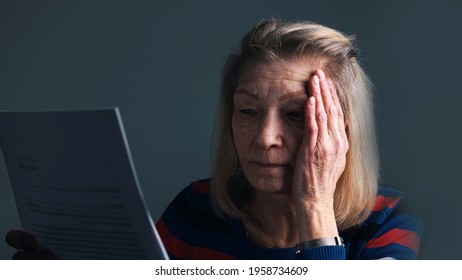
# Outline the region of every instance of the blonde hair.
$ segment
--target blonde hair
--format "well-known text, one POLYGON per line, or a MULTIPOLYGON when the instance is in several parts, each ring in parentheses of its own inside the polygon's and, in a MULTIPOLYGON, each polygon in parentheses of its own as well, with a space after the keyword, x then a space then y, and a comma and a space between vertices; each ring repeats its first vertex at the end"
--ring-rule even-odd
POLYGON ((349 149, 346 156, 346 167, 337 185, 334 197, 334 208, 337 224, 340 229, 345 229, 363 222, 371 212, 377 191, 379 172, 379 162, 375 135, 372 92, 372 87, 370 81, 357 60, 352 37, 347 36, 336 30, 311 22, 286 23, 276 19, 270 19, 260 23, 242 38, 240 49, 229 55, 223 69, 218 115, 218 131, 216 131, 216 150, 212 173, 212 200, 217 216, 239 218, 243 216, 243 206, 250 197, 251 187, 240 171, 240 166, 234 142, 231 121, 234 108, 233 97, 241 69, 248 63, 269 62, 288 59, 304 59, 309 58, 333 80, 348 124, 347 131, 349 142, 349 149))

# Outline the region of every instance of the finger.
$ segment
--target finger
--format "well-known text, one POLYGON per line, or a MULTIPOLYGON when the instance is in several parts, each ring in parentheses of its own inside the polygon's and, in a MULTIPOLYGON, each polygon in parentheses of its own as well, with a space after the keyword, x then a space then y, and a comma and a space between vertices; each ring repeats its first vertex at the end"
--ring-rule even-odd
POLYGON ((55 259, 55 257, 51 250, 47 249, 39 249, 37 253, 39 261, 40 260, 50 260, 55 259))
POLYGON ((328 79, 325 74, 321 69, 318 69, 318 74, 320 78, 320 82, 321 94, 323 101, 324 108, 327 114, 327 125, 330 132, 337 132, 338 128, 337 112, 337 108, 334 102, 330 85, 328 79))
POLYGON ((5 241, 11 246, 17 249, 28 251, 28 252, 33 251, 37 249, 37 241, 35 237, 31 234, 23 231, 21 230, 12 230, 7 233, 5 237, 5 241))
POLYGON ((12 256, 12 260, 29 260, 36 259, 35 256, 35 252, 31 252, 19 251, 12 256))
POLYGON ((306 103, 305 110, 306 114, 305 125, 305 134, 304 138, 309 139, 309 146, 311 152, 315 149, 318 135, 318 128, 315 114, 316 112, 315 106, 316 106, 315 102, 316 102, 314 97, 310 96, 307 101, 306 103))
POLYGON ((14 254, 12 258, 14 260, 50 260, 55 259, 54 255, 50 250, 46 249, 41 249, 33 252, 19 251, 14 254))
POLYGON ((341 105, 339 97, 334 84, 332 80, 330 79, 328 79, 329 86, 332 94, 333 100, 334 103, 337 109, 338 123, 338 127, 339 131, 344 132, 347 126, 346 122, 342 105, 341 105))
POLYGON ((327 128, 327 116, 325 111, 321 94, 320 83, 319 77, 315 72, 315 74, 312 78, 310 83, 310 87, 312 95, 315 99, 315 119, 317 123, 318 138, 324 138, 328 135, 327 128))

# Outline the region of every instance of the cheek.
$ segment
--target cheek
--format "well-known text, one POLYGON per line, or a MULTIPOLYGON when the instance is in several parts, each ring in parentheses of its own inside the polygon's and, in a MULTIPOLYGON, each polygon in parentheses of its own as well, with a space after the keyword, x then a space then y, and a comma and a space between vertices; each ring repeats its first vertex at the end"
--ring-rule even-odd
POLYGON ((294 145, 297 149, 298 150, 301 145, 303 141, 303 135, 304 135, 303 131, 296 131, 294 134, 294 145))
POLYGON ((232 122, 232 132, 235 148, 240 162, 243 165, 257 153, 261 152, 261 151, 256 142, 259 135, 260 128, 259 130, 260 122, 256 119, 243 119, 238 116, 237 117, 233 115, 232 122))
POLYGON ((240 158, 243 153, 243 150, 247 143, 250 138, 249 131, 246 127, 242 126, 242 124, 238 121, 234 115, 233 114, 232 121, 232 133, 236 149, 239 156, 240 158))
POLYGON ((287 124, 283 134, 285 135, 284 139, 285 144, 289 150, 297 152, 302 143, 304 135, 304 128, 302 128, 298 126, 287 124))

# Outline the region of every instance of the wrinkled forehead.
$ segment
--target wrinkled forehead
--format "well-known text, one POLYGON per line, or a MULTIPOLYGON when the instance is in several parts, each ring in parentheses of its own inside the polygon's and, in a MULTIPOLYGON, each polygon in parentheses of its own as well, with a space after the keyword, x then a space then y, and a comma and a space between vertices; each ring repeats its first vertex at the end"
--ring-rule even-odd
POLYGON ((255 60, 247 62, 241 69, 238 80, 238 85, 244 83, 254 80, 281 81, 307 82, 319 66, 315 63, 309 59, 293 59, 289 60, 280 60, 268 62, 255 61, 255 60))
POLYGON ((241 71, 236 89, 234 90, 234 94, 243 93, 256 99, 268 99, 286 100, 290 97, 301 96, 306 97, 308 90, 308 81, 316 69, 305 61, 282 61, 249 63, 241 71))

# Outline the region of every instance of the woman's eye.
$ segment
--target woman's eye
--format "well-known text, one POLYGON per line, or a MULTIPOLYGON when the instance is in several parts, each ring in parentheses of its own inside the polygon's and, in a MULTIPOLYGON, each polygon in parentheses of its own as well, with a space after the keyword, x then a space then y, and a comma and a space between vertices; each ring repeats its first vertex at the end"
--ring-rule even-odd
POLYGON ((288 116, 293 119, 300 120, 304 120, 305 114, 305 112, 303 111, 296 111, 288 113, 288 116))
POLYGON ((254 110, 250 109, 242 109, 238 111, 240 112, 240 113, 244 115, 249 115, 256 114, 256 112, 254 110))

